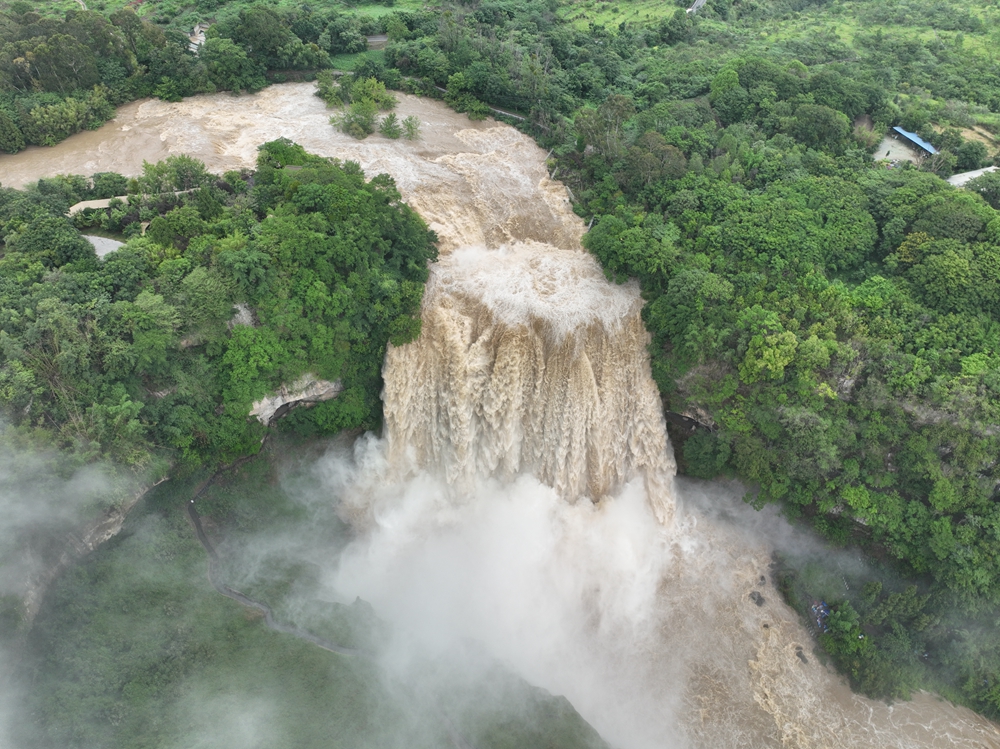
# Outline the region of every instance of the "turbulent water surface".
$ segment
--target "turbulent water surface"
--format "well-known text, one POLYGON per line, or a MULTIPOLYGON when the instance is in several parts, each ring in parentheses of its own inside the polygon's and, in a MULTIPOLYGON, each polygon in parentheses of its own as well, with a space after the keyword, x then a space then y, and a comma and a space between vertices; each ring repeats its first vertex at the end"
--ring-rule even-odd
POLYGON ((423 139, 414 143, 372 137, 361 143, 335 132, 310 84, 287 84, 247 97, 203 96, 176 103, 145 101, 124 106, 115 121, 56 146, 0 157, 0 182, 13 187, 53 173, 139 172, 143 163, 186 152, 218 170, 253 166, 258 144, 284 135, 320 154, 358 161, 369 175, 387 171, 408 201, 441 236, 442 259, 433 267, 423 310, 423 334, 417 342, 388 352, 385 373, 386 436, 362 440, 353 454, 331 454, 315 466, 322 483, 356 525, 357 539, 328 567, 327 582, 333 595, 368 599, 400 632, 394 657, 403 665, 412 652, 440 651, 473 639, 529 681, 566 697, 609 742, 625 749, 664 747, 1000 747, 1000 733, 992 723, 925 693, 893 706, 857 697, 812 655, 813 636, 781 601, 766 576, 772 549, 810 543, 772 514, 754 512, 739 501, 739 486, 674 481, 674 464, 647 359, 637 287, 611 285, 579 244, 583 230, 562 186, 549 180, 542 151, 525 135, 491 121, 474 123, 433 102, 402 95, 398 113, 421 118, 423 139), (749 597, 755 590, 765 598, 761 607, 749 597))

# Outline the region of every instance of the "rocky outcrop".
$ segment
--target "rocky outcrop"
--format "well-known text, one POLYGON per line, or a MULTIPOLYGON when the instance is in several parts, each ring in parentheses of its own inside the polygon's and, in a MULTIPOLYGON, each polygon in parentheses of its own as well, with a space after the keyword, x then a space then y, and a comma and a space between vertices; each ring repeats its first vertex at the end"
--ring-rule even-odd
POLYGON ((249 415, 254 416, 266 426, 292 409, 301 406, 311 406, 337 397, 343 389, 340 381, 332 382, 320 379, 314 375, 307 373, 290 385, 284 385, 275 392, 254 403, 249 415))
POLYGON ((239 303, 234 306, 234 315, 227 325, 231 329, 238 326, 258 327, 254 313, 246 303, 239 303))

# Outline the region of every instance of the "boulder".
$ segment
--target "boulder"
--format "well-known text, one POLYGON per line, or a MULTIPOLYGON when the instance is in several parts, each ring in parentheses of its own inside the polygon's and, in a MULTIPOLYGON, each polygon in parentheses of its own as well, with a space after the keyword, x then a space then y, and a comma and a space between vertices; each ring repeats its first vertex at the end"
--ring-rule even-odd
POLYGON ((292 409, 299 406, 311 406, 337 397, 343 389, 340 381, 332 382, 320 379, 315 375, 307 373, 290 385, 283 385, 276 391, 253 403, 250 415, 254 416, 266 426, 292 409))

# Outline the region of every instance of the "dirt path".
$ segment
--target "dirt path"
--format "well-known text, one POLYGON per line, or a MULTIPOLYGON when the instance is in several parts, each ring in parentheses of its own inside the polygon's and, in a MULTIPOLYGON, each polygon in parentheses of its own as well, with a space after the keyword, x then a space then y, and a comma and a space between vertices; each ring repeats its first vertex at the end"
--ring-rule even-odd
POLYGON ((291 635, 331 652, 351 656, 361 656, 371 658, 374 654, 367 651, 341 646, 299 628, 279 622, 274 617, 271 608, 220 582, 217 578, 215 566, 218 561, 218 555, 204 531, 199 514, 195 506, 195 500, 212 484, 212 479, 204 484, 187 506, 187 512, 194 526, 198 539, 208 555, 208 579, 218 593, 243 605, 261 612, 268 628, 279 633, 291 635))

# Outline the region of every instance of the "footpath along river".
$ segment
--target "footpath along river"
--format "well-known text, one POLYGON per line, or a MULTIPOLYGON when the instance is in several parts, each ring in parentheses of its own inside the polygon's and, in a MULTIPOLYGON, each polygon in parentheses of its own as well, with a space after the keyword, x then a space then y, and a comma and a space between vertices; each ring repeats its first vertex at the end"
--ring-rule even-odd
MULTIPOLYGON (((500 617, 483 631, 463 630, 460 635, 482 640, 524 677, 567 699, 611 744, 628 749, 674 747, 1000 747, 1000 729, 988 720, 925 693, 892 706, 853 695, 842 679, 812 657, 813 636, 761 576, 766 574, 778 527, 792 534, 775 515, 756 514, 735 499, 737 487, 680 481, 676 493, 677 517, 669 527, 660 527, 644 502, 625 500, 620 514, 566 505, 552 564, 627 551, 638 560, 634 576, 656 573, 647 601, 626 601, 629 611, 603 611, 599 624, 586 620, 587 602, 565 607, 579 617, 581 650, 556 642, 551 653, 542 652, 545 622, 521 651, 500 617), (754 592, 763 597, 764 605, 755 605, 754 592)), ((81 133, 55 146, 0 156, 0 184, 19 188, 43 176, 114 171, 130 176, 141 172, 143 164, 177 154, 190 154, 217 172, 254 166, 259 143, 285 136, 317 154, 358 161, 369 177, 384 171, 394 178, 403 196, 441 237, 442 268, 480 267, 486 260, 462 248, 496 250, 518 242, 522 249, 487 260, 499 273, 505 267, 547 267, 560 252, 577 251, 584 226, 572 212, 565 188, 548 178, 543 151, 516 129, 492 121, 472 122, 437 102, 399 94, 398 115, 419 117, 422 136, 418 142, 392 141, 377 135, 361 142, 337 132, 327 123, 331 113, 313 93, 312 83, 274 85, 253 96, 205 95, 175 103, 147 100, 123 106, 114 120, 95 131, 81 133)), ((600 595, 614 580, 593 564, 594 578, 579 589, 581 599, 600 595)), ((476 527, 477 500, 453 513, 449 528, 476 527)), ((370 593, 379 613, 392 619, 394 608, 370 593)), ((576 278, 604 278, 584 261, 576 278)), ((511 609, 521 591, 511 589, 511 609)))

